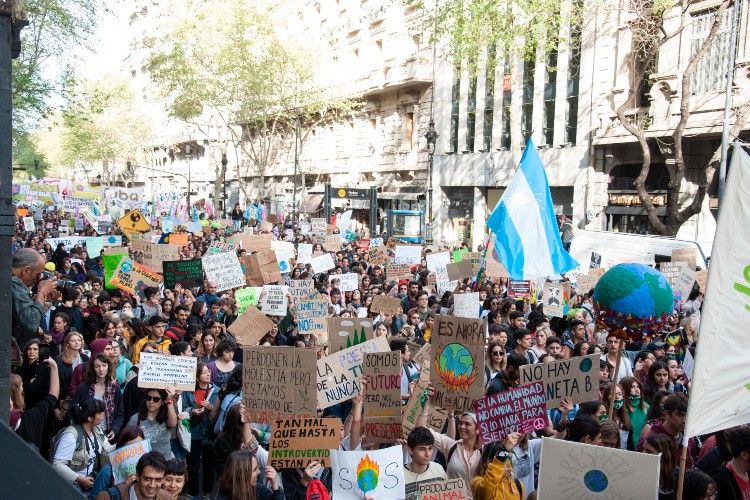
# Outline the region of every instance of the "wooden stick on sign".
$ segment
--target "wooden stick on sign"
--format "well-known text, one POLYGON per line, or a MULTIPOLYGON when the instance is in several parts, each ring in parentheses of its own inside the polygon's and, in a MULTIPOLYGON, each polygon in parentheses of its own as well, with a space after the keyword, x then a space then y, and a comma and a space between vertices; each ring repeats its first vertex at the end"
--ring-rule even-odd
POLYGON ((618 383, 619 375, 619 370, 621 362, 623 346, 624 346, 624 339, 618 337, 619 341, 617 351, 615 368, 612 379, 613 392, 609 402, 608 415, 611 420, 612 418, 614 409, 615 391, 614 387, 618 383))

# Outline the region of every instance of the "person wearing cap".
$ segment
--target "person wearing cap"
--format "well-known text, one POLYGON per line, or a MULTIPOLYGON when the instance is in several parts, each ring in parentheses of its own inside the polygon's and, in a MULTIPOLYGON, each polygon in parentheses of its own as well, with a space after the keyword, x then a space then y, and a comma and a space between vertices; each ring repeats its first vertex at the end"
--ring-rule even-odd
POLYGON ((655 360, 663 360, 666 356, 666 342, 651 342, 646 345, 645 350, 651 352, 654 356, 655 360))
POLYGON ((140 354, 145 344, 150 341, 154 343, 157 347, 157 352, 165 354, 169 354, 169 349, 172 341, 164 336, 167 325, 167 321, 163 318, 159 316, 151 316, 148 321, 148 325, 150 332, 149 336, 143 338, 137 341, 133 349, 133 353, 131 359, 134 364, 138 364, 140 359, 140 354))
MULTIPOLYGON (((434 439, 435 446, 446 458, 446 474, 448 479, 462 478, 468 484, 477 473, 480 465, 482 453, 481 448, 481 441, 478 434, 477 419, 475 414, 471 412, 463 412, 458 419, 458 439, 453 439, 449 435, 456 435, 456 420, 454 414, 450 412, 448 418, 448 425, 447 434, 442 434, 430 429, 434 439)), ((415 423, 415 427, 426 427, 427 417, 430 413, 430 403, 428 398, 415 423)), ((431 398, 435 395, 434 387, 430 384, 428 391, 431 398)), ((472 499, 471 494, 467 498, 472 499)))

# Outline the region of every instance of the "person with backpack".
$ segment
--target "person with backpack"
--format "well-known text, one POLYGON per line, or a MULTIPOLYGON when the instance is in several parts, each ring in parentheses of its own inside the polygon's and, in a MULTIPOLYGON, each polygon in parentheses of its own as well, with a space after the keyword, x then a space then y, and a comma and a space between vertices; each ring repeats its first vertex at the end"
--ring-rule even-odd
POLYGON ((80 491, 85 492, 91 490, 95 479, 104 464, 108 463, 108 454, 115 448, 108 441, 100 427, 104 419, 105 413, 105 404, 101 401, 90 397, 79 404, 71 405, 73 424, 60 431, 53 439, 51 450, 52 467, 65 479, 80 491))
POLYGON ((517 433, 510 433, 501 444, 496 442, 487 444, 484 448, 480 465, 476 475, 470 481, 473 500, 524 500, 526 497, 523 483, 513 475, 512 459, 513 449, 521 436, 517 433))

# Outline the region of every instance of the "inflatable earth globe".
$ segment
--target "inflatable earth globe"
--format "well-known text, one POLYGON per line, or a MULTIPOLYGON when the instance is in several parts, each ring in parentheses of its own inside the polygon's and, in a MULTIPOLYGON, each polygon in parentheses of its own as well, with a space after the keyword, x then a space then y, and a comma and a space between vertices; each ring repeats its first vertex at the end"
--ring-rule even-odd
POLYGON ((598 326, 606 329, 620 337, 640 341, 649 330, 657 329, 665 323, 674 306, 673 290, 665 276, 653 268, 642 264, 628 263, 614 266, 601 277, 593 290, 593 298, 598 326))

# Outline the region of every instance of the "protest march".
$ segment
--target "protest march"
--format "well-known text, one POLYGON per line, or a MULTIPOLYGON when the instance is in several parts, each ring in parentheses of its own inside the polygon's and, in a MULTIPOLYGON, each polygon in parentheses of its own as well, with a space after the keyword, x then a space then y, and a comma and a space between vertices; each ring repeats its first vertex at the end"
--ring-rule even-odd
MULTIPOLYGON (((631 498, 635 499, 750 498, 750 394, 747 375, 748 343, 741 332, 730 338, 721 330, 729 317, 742 329, 750 287, 746 262, 732 248, 746 248, 746 235, 735 232, 746 203, 721 213, 710 270, 698 268, 694 255, 678 252, 657 268, 636 262, 612 262, 605 256, 577 263, 564 248, 551 206, 534 207, 518 220, 518 198, 512 195, 523 169, 543 169, 532 143, 524 153, 521 168, 487 220, 487 238, 480 248, 450 247, 357 233, 338 219, 291 220, 288 214, 252 210, 238 222, 196 214, 190 218, 133 205, 103 226, 68 206, 18 207, 13 245, 13 363, 11 427, 83 497, 106 500, 126 491, 149 464, 166 463, 166 481, 156 498, 226 498, 227 484, 251 477, 252 499, 522 499, 631 498)), ((733 163, 728 199, 750 188, 745 159, 733 163)))

